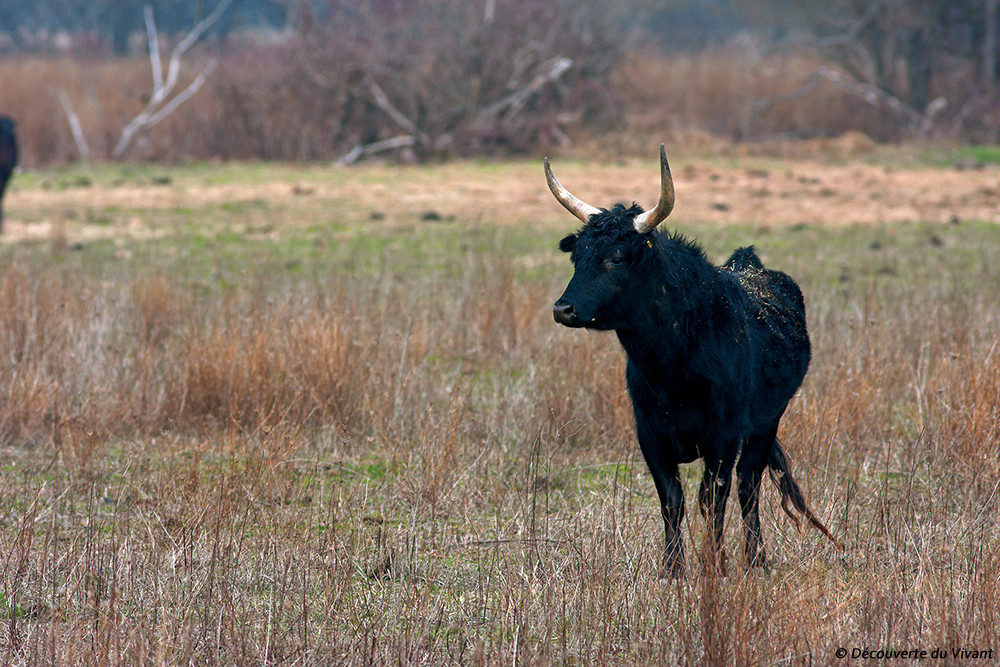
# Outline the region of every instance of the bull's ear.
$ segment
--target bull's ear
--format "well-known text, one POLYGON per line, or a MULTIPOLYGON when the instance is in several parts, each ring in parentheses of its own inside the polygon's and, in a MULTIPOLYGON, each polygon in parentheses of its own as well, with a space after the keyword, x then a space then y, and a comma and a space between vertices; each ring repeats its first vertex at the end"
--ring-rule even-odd
POLYGON ((563 238, 559 243, 559 249, 563 252, 567 253, 571 253, 575 246, 577 239, 578 238, 576 234, 570 234, 563 238))

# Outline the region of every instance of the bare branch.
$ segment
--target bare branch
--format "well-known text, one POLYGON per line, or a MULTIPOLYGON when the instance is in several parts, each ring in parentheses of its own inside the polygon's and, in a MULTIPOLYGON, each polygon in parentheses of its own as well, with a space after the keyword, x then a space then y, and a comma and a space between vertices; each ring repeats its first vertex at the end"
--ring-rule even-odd
POLYGON ((158 35, 153 12, 151 5, 145 5, 144 11, 149 47, 149 52, 154 88, 148 102, 142 111, 124 126, 119 139, 111 153, 111 157, 116 159, 123 156, 138 133, 157 124, 190 98, 202 87, 217 65, 216 61, 210 62, 198 76, 184 90, 168 101, 179 80, 182 67, 182 57, 214 23, 216 23, 226 9, 232 4, 233 0, 220 0, 212 12, 196 25, 172 50, 165 80, 164 77, 158 35))
POLYGON ((838 72, 820 66, 813 74, 827 81, 839 90, 862 100, 877 109, 888 110, 902 117, 915 126, 920 126, 924 118, 922 114, 889 93, 875 86, 857 81, 845 76, 838 72))
POLYGON ((232 3, 233 0, 221 0, 216 6, 213 11, 195 26, 181 42, 177 45, 172 53, 172 59, 175 55, 179 57, 188 51, 209 28, 216 23, 225 11, 232 3))
POLYGON ((922 136, 931 134, 940 115, 948 106, 948 100, 940 97, 933 100, 922 110, 918 110, 899 99, 880 87, 857 80, 841 72, 822 67, 818 67, 807 75, 798 87, 771 97, 751 100, 744 129, 747 136, 751 135, 750 126, 759 121, 764 114, 775 106, 807 96, 824 83, 828 83, 841 92, 863 101, 877 110, 902 118, 910 129, 922 136))
POLYGON ((935 118, 948 107, 948 100, 942 97, 937 97, 929 103, 924 111, 920 126, 920 135, 925 136, 930 135, 934 128, 935 118))
POLYGON ((155 112, 148 108, 134 118, 123 128, 120 138, 112 152, 112 157, 121 157, 137 133, 155 126, 196 93, 202 86, 217 66, 217 61, 212 60, 191 84, 167 103, 155 112))
POLYGON ((940 98, 933 100, 922 112, 913 108, 886 91, 876 86, 858 81, 839 72, 823 67, 819 67, 809 74, 798 88, 766 99, 757 100, 752 103, 751 110, 752 117, 756 120, 774 106, 778 104, 800 98, 811 93, 823 82, 829 83, 842 92, 863 101, 878 110, 891 113, 902 118, 921 135, 928 135, 933 131, 935 118, 947 107, 947 100, 940 98))
POLYGON ((815 44, 821 48, 826 48, 836 45, 848 45, 856 42, 858 35, 873 22, 885 4, 885 0, 882 0, 877 2, 873 2, 868 5, 864 14, 841 34, 832 35, 825 38, 819 39, 815 44))
POLYGON ((359 144, 354 146, 348 154, 342 157, 335 162, 338 166, 344 166, 352 164, 356 162, 366 155, 393 149, 400 148, 411 147, 417 143, 416 139, 410 135, 404 135, 371 143, 364 146, 359 144))
POLYGON ((84 135, 79 117, 76 113, 68 96, 61 88, 58 92, 58 97, 62 106, 67 119, 82 162, 86 164, 89 159, 90 152, 84 135))
POLYGON ((163 86, 163 75, 157 28, 155 23, 152 6, 148 4, 144 6, 144 15, 147 32, 147 38, 154 86, 154 90, 160 90, 163 86))
POLYGON ((875 55, 860 37, 862 33, 876 23, 880 13, 886 9, 887 0, 878 0, 868 4, 863 14, 850 24, 842 32, 815 39, 811 39, 803 44, 824 52, 833 52, 841 54, 835 59, 856 78, 873 85, 878 84, 878 69, 875 55))
MULTIPOLYGON (((481 110, 476 121, 480 123, 487 123, 501 116, 509 120, 518 114, 532 97, 547 84, 557 80, 574 65, 572 59, 565 57, 558 57, 541 64, 536 73, 526 85, 493 104, 481 110)), ((431 145, 430 137, 420 129, 391 103, 383 89, 369 77, 367 83, 377 105, 404 130, 410 133, 423 145, 431 145)))
POLYGON ((359 160, 364 154, 364 149, 360 144, 356 144, 347 154, 335 161, 335 164, 339 166, 344 166, 353 164, 359 160))
POLYGON ((567 57, 558 57, 544 63, 539 67, 539 71, 528 84, 493 104, 480 111, 478 121, 485 122, 497 117, 506 112, 508 118, 519 112, 531 97, 547 84, 558 80, 563 74, 573 66, 573 60, 567 57))
POLYGON ((218 66, 218 61, 212 60, 188 87, 178 94, 158 111, 150 116, 145 123, 145 127, 148 128, 157 124, 182 104, 193 96, 204 84, 218 66))
POLYGON ((395 107, 392 105, 383 89, 373 80, 370 77, 367 82, 377 105, 386 113, 403 129, 408 132, 417 136, 422 143, 429 144, 429 137, 424 133, 410 120, 395 107))
POLYGON ((168 67, 167 79, 164 88, 170 91, 176 84, 181 70, 181 59, 186 52, 190 50, 201 36, 217 21, 228 6, 232 4, 232 0, 221 0, 212 12, 196 25, 172 50, 168 67))
POLYGON ((813 92, 822 82, 822 78, 813 72, 798 88, 775 95, 771 97, 755 99, 751 101, 751 114, 756 118, 758 118, 775 106, 787 102, 806 96, 813 92))

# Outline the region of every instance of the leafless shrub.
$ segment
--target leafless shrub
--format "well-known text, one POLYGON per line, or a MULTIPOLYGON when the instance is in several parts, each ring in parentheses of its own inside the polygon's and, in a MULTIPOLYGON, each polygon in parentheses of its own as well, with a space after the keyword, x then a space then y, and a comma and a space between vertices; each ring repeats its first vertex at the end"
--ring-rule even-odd
POLYGON ((242 125, 242 134, 259 143, 258 154, 275 157, 312 158, 332 152, 357 158, 377 144, 408 148, 416 158, 532 150, 567 141, 567 127, 599 127, 619 111, 606 82, 621 53, 620 40, 609 28, 598 2, 570 6, 554 1, 510 4, 489 17, 478 3, 443 0, 415 3, 363 3, 331 1, 322 20, 306 15, 296 43, 269 52, 283 63, 269 78, 225 83, 220 94, 227 115, 242 125))

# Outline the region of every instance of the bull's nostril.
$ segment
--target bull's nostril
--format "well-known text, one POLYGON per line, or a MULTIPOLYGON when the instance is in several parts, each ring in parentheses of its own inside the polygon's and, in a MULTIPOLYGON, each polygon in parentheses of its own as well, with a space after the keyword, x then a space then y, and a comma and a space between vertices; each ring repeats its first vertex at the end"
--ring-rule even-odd
POLYGON ((553 315, 555 322, 563 324, 572 323, 576 318, 574 306, 570 304, 558 302, 553 306, 553 315))

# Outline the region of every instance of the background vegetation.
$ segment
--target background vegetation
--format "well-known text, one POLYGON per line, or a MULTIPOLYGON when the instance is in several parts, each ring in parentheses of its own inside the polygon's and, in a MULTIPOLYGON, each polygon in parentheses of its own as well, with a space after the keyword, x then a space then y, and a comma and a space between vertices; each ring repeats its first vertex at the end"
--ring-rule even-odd
MULTIPOLYGON (((437 0, 317 1, 238 0, 226 9, 195 50, 184 58, 178 93, 212 61, 219 64, 196 96, 139 137, 126 156, 138 160, 206 159, 355 160, 372 155, 417 162, 472 155, 534 154, 571 147, 621 149, 621 141, 673 142, 709 135, 730 141, 763 142, 860 132, 881 143, 921 137, 992 143, 1000 136, 997 1, 902 0, 810 2, 643 1, 617 5, 590 0, 529 2, 437 0)), ((35 3, 7 7, 0 16, 0 110, 19 119, 26 165, 77 160, 83 151, 71 132, 62 93, 76 115, 92 158, 109 157, 125 124, 145 107, 153 90, 141 2, 35 3)), ((199 0, 161 0, 151 3, 165 53, 216 5, 199 0)))

